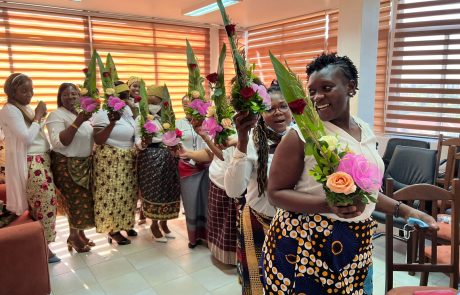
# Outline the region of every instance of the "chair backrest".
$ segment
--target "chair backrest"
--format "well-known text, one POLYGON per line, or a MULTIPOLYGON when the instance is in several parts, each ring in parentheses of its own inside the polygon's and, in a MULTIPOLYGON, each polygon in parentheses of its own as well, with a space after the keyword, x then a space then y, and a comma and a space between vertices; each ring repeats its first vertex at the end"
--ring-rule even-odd
POLYGON ((435 175, 436 157, 437 151, 428 149, 406 146, 396 146, 393 156, 387 169, 384 175, 384 179, 391 178, 395 181, 394 187, 396 191, 408 185, 423 183, 434 184, 435 175))
MULTIPOLYGON (((438 152, 436 162, 436 172, 435 179, 438 179, 439 169, 441 162, 442 151, 444 147, 450 148, 452 145, 455 149, 455 153, 460 153, 460 137, 454 138, 445 138, 441 133, 438 138, 437 150, 438 152)), ((448 149, 448 157, 446 165, 446 175, 447 173, 448 164, 453 165, 453 172, 456 177, 459 177, 458 172, 460 172, 460 160, 456 159, 450 158, 450 161, 454 161, 451 163, 449 163, 449 151, 448 149)), ((450 185, 448 181, 446 184, 443 180, 442 185, 446 188, 450 185)), ((445 179, 445 176, 441 177, 445 179)))
POLYGON ((383 156, 382 157, 383 160, 385 165, 385 168, 387 168, 390 162, 395 150, 396 146, 409 146, 423 148, 429 149, 430 147, 430 143, 425 141, 403 138, 390 138, 388 142, 383 156))
MULTIPOLYGON (((452 186, 452 182, 455 177, 460 171, 460 166, 456 164, 460 159, 460 153, 456 151, 459 148, 453 145, 448 147, 448 151, 446 169, 443 179, 440 182, 438 178, 435 184, 439 185, 442 184, 442 187, 447 190, 450 190, 452 186)), ((441 214, 445 212, 447 205, 447 201, 441 201, 439 210, 441 214)))
MULTIPOLYGON (((386 251, 385 255, 386 263, 386 290, 387 292, 393 288, 393 271, 432 272, 437 272, 450 273, 450 283, 451 287, 457 289, 459 273, 459 220, 460 180, 456 178, 453 182, 453 190, 449 191, 431 184, 417 184, 406 187, 394 193, 393 192, 393 179, 387 180, 387 194, 389 197, 399 201, 412 202, 416 200, 421 200, 421 205, 423 208, 425 202, 434 201, 452 201, 451 229, 452 235, 450 264, 441 265, 437 263, 437 246, 431 247, 431 263, 425 264, 425 257, 426 235, 430 236, 432 245, 437 245, 437 235, 435 231, 417 228, 416 229, 418 240, 418 248, 419 258, 417 262, 409 263, 395 263, 393 253, 394 246, 393 245, 393 220, 392 216, 388 214, 386 220, 386 251)), ((435 207, 432 215, 436 219, 438 213, 435 207)))

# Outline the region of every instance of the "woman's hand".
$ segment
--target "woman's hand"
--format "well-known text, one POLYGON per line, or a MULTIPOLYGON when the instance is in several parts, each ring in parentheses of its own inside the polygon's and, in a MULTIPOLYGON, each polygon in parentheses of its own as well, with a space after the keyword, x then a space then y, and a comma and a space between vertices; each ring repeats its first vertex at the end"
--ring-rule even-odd
POLYGON ((410 217, 419 219, 423 221, 427 224, 428 224, 430 229, 436 231, 440 230, 439 229, 439 225, 438 227, 436 220, 430 215, 426 213, 413 208, 412 207, 408 215, 405 216, 406 221, 409 217, 410 217))
POLYGON ((39 121, 44 117, 46 116, 47 110, 46 104, 42 101, 40 101, 35 109, 35 113, 34 120, 39 121))
POLYGON ((79 126, 84 122, 88 120, 93 116, 91 115, 93 114, 82 111, 77 116, 75 123, 79 126))
POLYGON ((335 206, 330 206, 332 212, 341 218, 350 219, 350 218, 354 218, 361 215, 363 212, 365 208, 366 204, 365 204, 360 201, 358 201, 351 205, 347 206, 341 206, 333 205, 335 206))
POLYGON ((239 112, 234 116, 234 120, 238 136, 237 149, 243 153, 247 153, 247 147, 249 140, 249 134, 251 129, 256 125, 258 118, 255 114, 246 111, 244 112, 239 112))
POLYGON ((108 118, 110 122, 111 123, 113 124, 114 123, 119 120, 120 120, 121 116, 119 112, 109 112, 108 114, 108 118))

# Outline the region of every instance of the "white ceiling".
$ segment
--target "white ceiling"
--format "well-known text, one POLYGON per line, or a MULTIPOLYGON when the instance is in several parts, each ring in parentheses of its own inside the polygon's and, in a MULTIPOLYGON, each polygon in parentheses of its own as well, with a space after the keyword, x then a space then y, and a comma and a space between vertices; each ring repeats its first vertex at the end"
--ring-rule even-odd
MULTIPOLYGON (((216 11, 209 14, 197 17, 184 16, 183 12, 188 9, 198 7, 202 4, 209 4, 213 0, 105 0, 81 0, 81 2, 77 2, 70 0, 18 0, 18 2, 29 3, 86 10, 152 17, 164 19, 185 21, 206 24, 222 24, 220 13, 216 11)), ((227 8, 227 11, 233 21, 242 27, 249 27, 284 19, 295 17, 324 10, 338 8, 339 0, 243 0, 242 2, 227 8)))

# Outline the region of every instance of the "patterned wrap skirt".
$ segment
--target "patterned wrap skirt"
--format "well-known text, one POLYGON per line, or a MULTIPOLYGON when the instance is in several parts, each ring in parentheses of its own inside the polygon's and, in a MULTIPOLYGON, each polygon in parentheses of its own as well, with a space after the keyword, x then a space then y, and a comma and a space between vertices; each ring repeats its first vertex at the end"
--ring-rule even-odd
POLYGON ((229 197, 224 190, 215 185, 211 180, 208 199, 208 247, 215 258, 225 264, 236 265, 237 227, 237 209, 235 200, 229 197))
POLYGON ((28 177, 26 191, 30 214, 34 220, 38 220, 44 228, 45 239, 49 243, 54 241, 56 236, 56 216, 57 204, 56 191, 53 179, 53 175, 50 167, 51 163, 49 153, 36 155, 27 155, 28 173, 28 177))
POLYGON ((244 205, 240 219, 240 229, 241 235, 239 236, 241 249, 239 251, 237 264, 239 279, 242 286, 242 295, 256 295, 263 294, 263 287, 261 282, 259 265, 262 255, 262 248, 267 231, 268 232, 272 218, 258 213, 247 205, 244 205))
POLYGON ((364 221, 349 223, 339 221, 320 215, 305 215, 282 210, 278 210, 274 218, 264 244, 261 265, 261 278, 264 286, 265 294, 368 294, 372 294, 372 287, 367 285, 368 275, 372 277, 372 271, 369 271, 372 265, 372 236, 375 230, 375 222, 370 218, 364 221))
POLYGON ((167 149, 157 144, 152 144, 138 154, 138 181, 142 199, 143 211, 145 216, 154 220, 168 220, 177 218, 180 210, 180 181, 176 159, 171 154, 167 149))
POLYGON ((135 206, 137 194, 137 181, 135 165, 135 153, 133 149, 123 149, 107 145, 97 146, 93 162, 93 191, 96 232, 103 233, 116 232, 122 230, 132 229, 135 221, 135 206))
POLYGON ((94 227, 94 204, 93 195, 91 189, 91 157, 85 158, 77 158, 75 157, 69 158, 57 152, 51 152, 51 167, 53 172, 55 184, 59 192, 60 203, 68 218, 69 227, 74 229, 83 230, 89 229, 94 227))

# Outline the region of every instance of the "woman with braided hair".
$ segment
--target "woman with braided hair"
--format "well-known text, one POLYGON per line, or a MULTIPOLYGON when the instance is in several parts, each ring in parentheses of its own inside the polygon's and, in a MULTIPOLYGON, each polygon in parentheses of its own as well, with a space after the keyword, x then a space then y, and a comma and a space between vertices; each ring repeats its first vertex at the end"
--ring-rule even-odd
POLYGON ((242 294, 262 294, 262 287, 259 275, 258 262, 261 256, 261 249, 265 236, 276 209, 270 204, 266 192, 268 173, 274 152, 282 137, 292 122, 292 117, 288 105, 281 94, 279 87, 275 81, 268 90, 271 100, 271 108, 259 117, 247 112, 239 112, 234 118, 238 135, 238 142, 225 175, 224 181, 226 194, 232 198, 240 198, 247 189, 246 202, 240 217, 239 233, 239 252, 237 256, 238 273, 242 284, 242 294))

